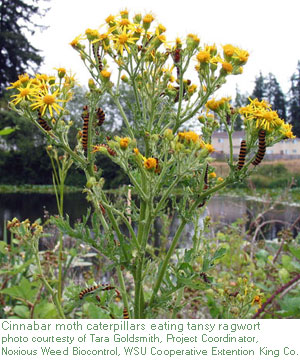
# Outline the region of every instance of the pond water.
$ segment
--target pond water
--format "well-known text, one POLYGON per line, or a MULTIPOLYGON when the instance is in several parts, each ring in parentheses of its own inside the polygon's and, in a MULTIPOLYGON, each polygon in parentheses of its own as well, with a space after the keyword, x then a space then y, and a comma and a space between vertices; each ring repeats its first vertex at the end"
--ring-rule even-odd
MULTIPOLYGON (((2 239, 4 221, 10 220, 16 216, 21 222, 27 218, 31 221, 44 217, 45 211, 52 215, 57 214, 56 200, 55 195, 49 194, 40 194, 34 193, 26 194, 15 193, 11 194, 0 194, 0 239, 2 239)), ((240 197, 220 196, 216 196, 209 201, 207 209, 206 215, 210 215, 213 221, 219 221, 225 224, 229 224, 246 215, 251 218, 252 214, 257 214, 261 212, 264 205, 261 201, 249 200, 240 197)), ((267 238, 271 239, 276 237, 277 232, 282 228, 284 222, 293 223, 300 215, 300 207, 286 204, 276 206, 276 208, 265 214, 264 220, 280 220, 281 222, 275 223, 268 227, 267 238)), ((85 194, 80 193, 65 194, 64 203, 65 212, 69 215, 71 223, 82 217, 82 214, 86 214, 87 207, 89 206, 85 198, 85 194)))

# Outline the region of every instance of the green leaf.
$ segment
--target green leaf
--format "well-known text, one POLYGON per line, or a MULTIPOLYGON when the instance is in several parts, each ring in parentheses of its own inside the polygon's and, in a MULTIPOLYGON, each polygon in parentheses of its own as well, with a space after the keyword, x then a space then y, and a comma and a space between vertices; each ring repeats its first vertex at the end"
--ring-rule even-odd
POLYGON ((37 291, 38 293, 37 283, 30 283, 27 279, 23 277, 19 285, 8 288, 6 288, 0 291, 1 293, 6 294, 12 297, 19 299, 27 300, 31 302, 34 302, 37 291))
POLYGON ((289 246, 289 249, 293 256, 295 256, 299 261, 300 259, 300 248, 296 248, 296 247, 289 246))
POLYGON ((84 306, 86 313, 87 311, 88 318, 93 319, 110 319, 110 316, 102 309, 96 305, 92 303, 89 303, 84 306))
POLYGON ((24 305, 18 305, 14 307, 13 310, 16 315, 18 315, 19 318, 25 319, 29 319, 30 317, 30 312, 28 307, 24 305))
POLYGON ((43 300, 43 301, 36 305, 34 309, 34 318, 41 319, 55 319, 59 317, 56 309, 54 304, 53 303, 49 303, 48 300, 43 300))
POLYGON ((7 247, 7 243, 3 241, 0 241, 0 253, 4 254, 5 256, 8 252, 7 247))
POLYGON ((15 131, 16 129, 17 128, 5 127, 4 129, 0 130, 0 136, 3 136, 8 135, 15 131))
POLYGON ((226 249, 222 247, 222 248, 217 249, 214 254, 212 258, 212 261, 216 260, 224 256, 227 250, 226 249))

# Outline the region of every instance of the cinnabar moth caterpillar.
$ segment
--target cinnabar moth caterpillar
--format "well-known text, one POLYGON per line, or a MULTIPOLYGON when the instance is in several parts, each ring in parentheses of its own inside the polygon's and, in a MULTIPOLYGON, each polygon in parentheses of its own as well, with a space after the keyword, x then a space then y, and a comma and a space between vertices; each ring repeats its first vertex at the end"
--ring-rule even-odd
POLYGON ((266 142, 265 140, 266 134, 265 130, 260 130, 259 134, 258 151, 254 160, 253 162, 252 160, 252 164, 255 166, 259 165, 262 160, 263 160, 266 150, 266 142))
POLYGON ((179 53, 181 53, 181 49, 177 48, 178 49, 175 49, 173 53, 173 57, 174 63, 179 63, 181 58, 181 54, 179 53))
POLYGON ((126 307, 124 307, 123 312, 123 319, 129 319, 129 313, 126 307))
POLYGON ((241 170, 245 163, 246 153, 247 150, 246 145, 246 141, 244 140, 241 141, 239 156, 238 161, 238 170, 241 170))
POLYGON ((117 294, 118 295, 120 294, 118 290, 116 290, 115 287, 108 284, 99 284, 85 289, 83 290, 79 293, 79 299, 82 299, 85 295, 93 292, 98 289, 98 288, 103 287, 100 291, 106 291, 115 289, 117 294))
POLYGON ((96 115, 98 120, 97 125, 100 126, 102 125, 105 120, 105 114, 102 108, 98 108, 96 111, 96 115))
POLYGON ((96 46, 97 45, 93 44, 93 49, 95 58, 97 58, 98 62, 98 66, 100 73, 103 69, 103 64, 99 53, 100 43, 98 46, 96 50, 96 46))
POLYGON ((85 105, 83 108, 82 118, 83 120, 82 140, 82 146, 85 151, 87 150, 88 138, 88 132, 89 120, 89 116, 88 107, 85 105))
POLYGON ((207 164, 204 177, 204 185, 203 189, 206 190, 208 187, 208 168, 209 168, 208 164, 207 164))
POLYGON ((105 147, 110 155, 112 156, 116 156, 118 154, 106 144, 102 143, 104 144, 100 144, 99 146, 105 147))
POLYGON ((38 111, 38 120, 37 120, 39 124, 45 131, 49 131, 53 129, 47 124, 47 123, 45 119, 43 119, 40 111, 38 111))
POLYGON ((209 283, 210 283, 210 281, 206 273, 205 272, 201 272, 200 275, 200 277, 202 277, 204 281, 204 282, 209 283))

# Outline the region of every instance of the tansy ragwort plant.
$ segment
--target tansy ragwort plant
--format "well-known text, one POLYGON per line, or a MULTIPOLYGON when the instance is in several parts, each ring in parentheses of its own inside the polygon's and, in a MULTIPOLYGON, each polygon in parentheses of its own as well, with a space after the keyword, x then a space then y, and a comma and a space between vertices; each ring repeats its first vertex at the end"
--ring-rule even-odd
MULTIPOLYGON (((216 99, 211 96, 226 82, 228 76, 241 74, 249 56, 248 52, 229 44, 223 45, 221 51, 214 45, 201 44, 197 35, 188 34, 185 39, 177 39, 173 42, 168 42, 165 35, 166 27, 156 23, 153 14, 136 15, 130 20, 128 11, 124 10, 115 16, 107 16, 105 25, 96 30, 88 29, 71 42, 71 46, 77 51, 91 75, 86 101, 82 114, 83 126, 78 131, 78 142, 75 148, 71 149, 68 142, 68 131, 73 124, 67 121, 66 103, 71 99, 75 79, 63 69, 57 69, 57 77, 38 74, 33 78, 24 73, 10 87, 16 91, 9 106, 34 124, 43 132, 52 148, 57 148, 64 152, 73 163, 84 171, 87 179, 85 191, 88 199, 93 205, 92 223, 94 233, 82 236, 113 262, 117 272, 124 307, 128 309, 132 318, 155 317, 155 309, 165 302, 172 300, 171 294, 179 293, 187 283, 183 279, 203 281, 199 274, 187 271, 195 260, 200 259, 203 254, 198 244, 177 261, 180 266, 175 266, 171 259, 186 224, 199 215, 208 199, 219 190, 246 177, 262 159, 266 148, 283 139, 293 137, 290 125, 284 123, 266 102, 250 99, 250 105, 240 109, 233 109, 228 98, 216 99), (130 179, 133 194, 130 205, 116 208, 102 188, 105 181, 95 163, 99 152, 104 154, 123 169, 130 179), (154 222, 170 204, 170 198, 180 220, 177 230, 161 261, 150 255, 147 249, 153 245, 151 233, 154 222), (212 133, 221 126, 227 130, 230 144, 229 162, 230 172, 226 179, 217 177, 211 164, 210 154, 214 151, 211 141, 212 133), (99 127, 106 117, 101 107, 101 98, 105 93, 109 94, 122 118, 127 132, 111 140, 99 127), (238 164, 233 157, 232 136, 235 120, 240 112, 244 119, 245 135, 238 164), (130 111, 129 118, 119 100, 123 82, 132 90, 135 102, 128 104, 130 111), (130 271, 134 280, 134 299, 127 293, 123 275, 123 269, 130 271), (201 136, 187 128, 187 122, 197 116, 202 127, 201 136), (150 291, 145 292, 145 285, 149 278, 150 268, 153 281, 150 291), (127 227, 128 232, 121 231, 120 225, 127 227), (197 79, 194 84, 190 79, 197 79)), ((203 261, 203 271, 207 271, 213 262, 203 261)), ((54 301, 61 300, 59 295, 54 301)))

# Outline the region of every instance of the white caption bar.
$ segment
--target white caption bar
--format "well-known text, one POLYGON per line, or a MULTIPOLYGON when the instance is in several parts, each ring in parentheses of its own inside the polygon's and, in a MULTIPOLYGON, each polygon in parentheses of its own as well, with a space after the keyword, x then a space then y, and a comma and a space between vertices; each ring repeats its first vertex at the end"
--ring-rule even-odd
POLYGON ((118 359, 170 359, 174 360, 193 359, 224 359, 252 359, 258 360, 283 359, 300 360, 300 344, 299 330, 300 320, 0 320, 0 359, 20 359, 28 360, 41 358, 46 359, 58 359, 68 360, 80 359, 84 360, 103 359, 113 360, 118 359))

